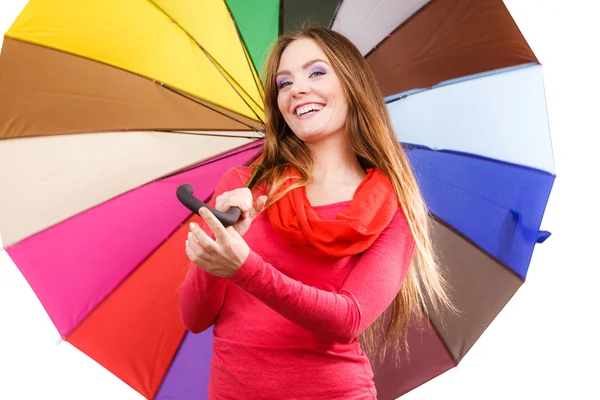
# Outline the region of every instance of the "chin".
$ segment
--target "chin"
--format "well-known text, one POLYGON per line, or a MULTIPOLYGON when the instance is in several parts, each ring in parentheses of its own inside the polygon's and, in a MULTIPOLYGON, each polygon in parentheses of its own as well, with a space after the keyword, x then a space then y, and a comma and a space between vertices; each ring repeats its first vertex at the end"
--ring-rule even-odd
POLYGON ((300 129, 292 130, 296 136, 300 139, 304 141, 311 141, 320 140, 331 135, 334 132, 330 132, 330 129, 323 129, 323 127, 314 126, 310 127, 305 126, 300 129))
POLYGON ((327 133, 319 132, 303 132, 295 134, 297 137, 304 142, 308 142, 307 143, 319 141, 328 136, 328 134, 327 133))

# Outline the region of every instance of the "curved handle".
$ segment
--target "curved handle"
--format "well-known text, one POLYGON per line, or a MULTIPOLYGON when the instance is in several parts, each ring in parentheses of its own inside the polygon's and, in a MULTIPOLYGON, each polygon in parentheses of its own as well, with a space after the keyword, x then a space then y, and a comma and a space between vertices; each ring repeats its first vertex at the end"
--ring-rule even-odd
POLYGON ((241 215, 241 210, 237 207, 230 208, 226 214, 213 208, 197 198, 193 196, 193 189, 191 185, 187 184, 183 184, 177 188, 176 193, 178 200, 188 209, 196 214, 198 214, 200 208, 205 207, 213 213, 222 224, 226 227, 233 225, 238 221, 241 215))

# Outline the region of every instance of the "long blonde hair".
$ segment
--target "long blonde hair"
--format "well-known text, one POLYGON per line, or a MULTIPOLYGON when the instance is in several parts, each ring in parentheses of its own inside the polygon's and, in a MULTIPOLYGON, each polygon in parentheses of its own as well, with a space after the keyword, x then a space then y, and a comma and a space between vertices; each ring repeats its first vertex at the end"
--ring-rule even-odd
POLYGON ((282 53, 291 42, 298 39, 312 39, 323 51, 330 61, 343 86, 348 102, 348 114, 346 129, 352 147, 363 168, 377 167, 391 180, 415 241, 415 253, 404 284, 386 313, 379 317, 361 336, 363 347, 373 362, 383 360, 391 345, 398 355, 402 341, 407 349, 406 335, 410 323, 415 322, 422 326, 431 311, 440 313, 442 309, 455 310, 447 293, 447 285, 436 259, 430 236, 430 216, 406 155, 394 134, 380 88, 371 69, 363 56, 350 40, 336 32, 325 28, 307 27, 296 32, 281 36, 272 48, 265 67, 264 79, 266 136, 262 158, 249 185, 250 189, 266 182, 270 187, 267 207, 275 202, 288 191, 311 182, 312 159, 308 148, 289 128, 278 108, 277 102, 278 90, 276 83, 276 74, 282 53), (284 191, 278 191, 285 177, 286 166, 294 166, 301 176, 299 181, 284 191))

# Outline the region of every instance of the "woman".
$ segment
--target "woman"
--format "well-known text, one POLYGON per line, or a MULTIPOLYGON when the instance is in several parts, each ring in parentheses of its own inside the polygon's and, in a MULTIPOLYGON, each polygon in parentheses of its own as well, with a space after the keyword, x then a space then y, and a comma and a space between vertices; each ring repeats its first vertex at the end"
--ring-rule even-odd
POLYGON ((209 388, 210 398, 224 399, 376 399, 371 361, 380 360, 390 346, 396 352, 400 338, 404 337, 409 320, 423 319, 426 299, 436 308, 451 307, 428 237, 428 214, 410 166, 393 132, 378 85, 366 61, 348 39, 328 29, 310 28, 280 38, 269 56, 265 79, 266 135, 263 156, 258 166, 231 169, 220 181, 211 204, 223 212, 234 206, 241 208, 243 218, 233 227, 224 228, 211 213, 202 212, 204 230, 192 223, 185 250, 192 263, 182 287, 180 307, 183 323, 192 332, 202 332, 214 323, 214 341, 209 388))

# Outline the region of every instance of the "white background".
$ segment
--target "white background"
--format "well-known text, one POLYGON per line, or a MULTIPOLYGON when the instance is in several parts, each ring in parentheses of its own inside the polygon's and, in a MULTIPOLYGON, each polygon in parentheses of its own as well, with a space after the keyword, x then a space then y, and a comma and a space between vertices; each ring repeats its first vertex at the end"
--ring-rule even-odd
MULTIPOLYGON (((599 303, 596 292, 600 263, 598 256, 600 219, 597 214, 599 173, 597 148, 600 143, 600 128, 597 117, 600 110, 599 59, 600 33, 596 0, 506 0, 506 4, 531 47, 543 65, 551 130, 558 174, 542 227, 554 234, 536 249, 526 283, 495 320, 458 367, 414 390, 402 398, 409 400, 444 398, 449 399, 600 399, 599 380, 600 336, 596 328, 599 303)), ((0 251, 0 399, 142 399, 140 395, 67 343, 58 343, 59 336, 38 301, 6 253, 0 251)), ((24 0, 0 0, 0 31, 4 33, 25 4, 24 0)))

